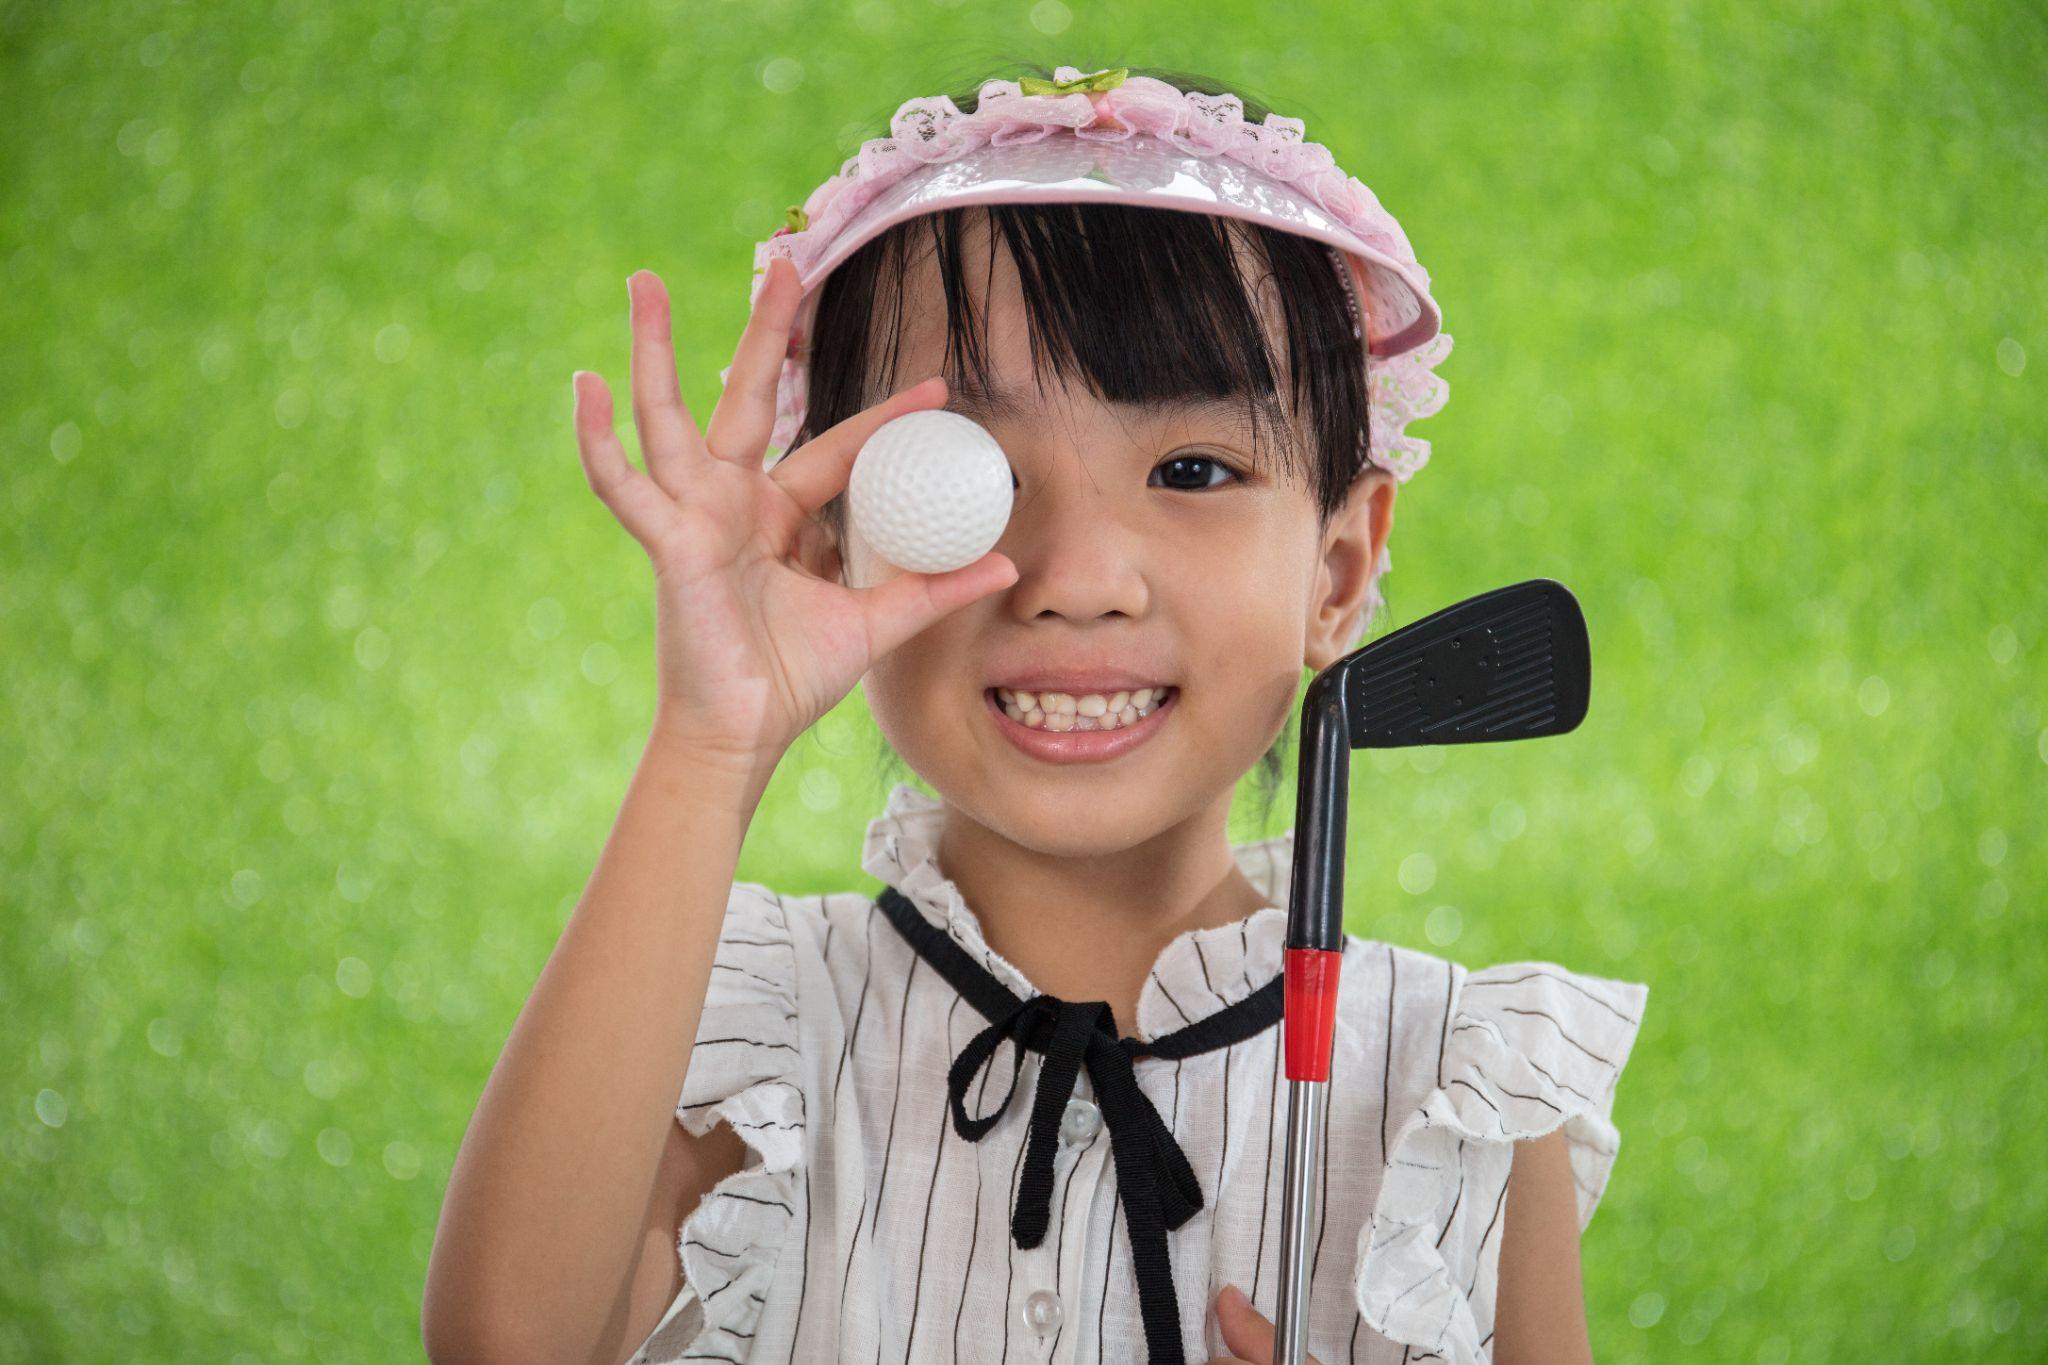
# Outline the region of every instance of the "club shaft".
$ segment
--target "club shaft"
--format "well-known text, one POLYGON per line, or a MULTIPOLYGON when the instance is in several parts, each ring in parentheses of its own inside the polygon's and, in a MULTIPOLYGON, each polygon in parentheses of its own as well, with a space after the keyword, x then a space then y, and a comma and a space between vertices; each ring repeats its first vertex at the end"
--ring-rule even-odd
POLYGON ((1319 1196, 1317 1149, 1329 1083, 1289 1079, 1287 1140, 1283 1178, 1282 1227, 1273 1365, 1302 1365, 1306 1355, 1307 1316, 1310 1263, 1310 1231, 1319 1196))

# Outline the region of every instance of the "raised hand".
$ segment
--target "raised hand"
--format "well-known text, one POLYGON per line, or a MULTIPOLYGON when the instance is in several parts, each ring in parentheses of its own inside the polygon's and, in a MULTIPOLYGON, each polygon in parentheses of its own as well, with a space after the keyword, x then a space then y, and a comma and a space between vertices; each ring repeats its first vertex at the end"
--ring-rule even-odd
POLYGON ((590 487, 649 555, 657 585, 658 724, 705 748, 769 770, 800 734, 850 692, 874 661, 947 613, 1016 581, 1015 564, 994 551, 965 567, 937 575, 904 572, 865 589, 842 586, 815 512, 845 488, 858 450, 876 427, 909 411, 944 405, 945 381, 935 375, 838 424, 764 469, 763 460, 775 417, 775 390, 800 298, 795 268, 781 258, 771 260, 709 424, 701 433, 681 397, 672 345, 669 297, 658 276, 643 270, 630 278, 632 401, 646 472, 628 463, 615 430, 610 390, 596 374, 578 371, 573 381, 578 444, 590 487))

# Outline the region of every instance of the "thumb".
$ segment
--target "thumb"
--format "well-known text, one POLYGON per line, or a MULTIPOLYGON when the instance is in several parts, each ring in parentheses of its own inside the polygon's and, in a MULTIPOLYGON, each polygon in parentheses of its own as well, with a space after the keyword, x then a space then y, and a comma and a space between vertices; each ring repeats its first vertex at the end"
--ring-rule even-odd
MULTIPOLYGON (((1217 1296, 1217 1318, 1226 1346, 1235 1356, 1254 1365, 1272 1365, 1276 1341, 1276 1330, 1272 1322, 1257 1310, 1243 1292, 1234 1285, 1227 1285, 1217 1296)), ((1304 1356, 1310 1365, 1319 1365, 1312 1357, 1304 1356)))
POLYGON ((1256 1309, 1242 1291, 1234 1285, 1227 1285, 1219 1293, 1216 1300, 1218 1321, 1225 1344, 1233 1356, 1256 1365, 1271 1365, 1275 1335, 1274 1325, 1256 1309))
POLYGON ((879 658, 952 611, 1015 582, 1019 573, 1009 557, 992 551, 971 564, 940 574, 903 573, 874 586, 853 590, 865 620, 871 658, 879 658))

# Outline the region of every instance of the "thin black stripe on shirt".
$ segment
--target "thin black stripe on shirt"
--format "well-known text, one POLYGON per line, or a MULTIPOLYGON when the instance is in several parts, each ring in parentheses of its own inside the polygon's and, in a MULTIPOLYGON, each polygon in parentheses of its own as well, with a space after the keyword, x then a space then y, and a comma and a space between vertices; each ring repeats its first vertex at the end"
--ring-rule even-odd
MULTIPOLYGON (((911 1349, 915 1337, 929 1233, 930 1220, 938 1179, 943 1166, 948 1115, 946 1104, 942 1100, 938 1120, 932 1170, 921 1234, 910 1321, 906 1341, 906 1360, 910 1359, 911 1349)), ((947 1014, 946 1033, 949 1053, 955 1051, 952 1040, 955 1015, 964 998, 956 994, 947 1014)))
POLYGON ((1504 980, 1485 979, 1469 982, 1472 987, 1504 987, 1517 984, 1536 978, 1551 980, 1570 988, 1598 1004, 1623 1021, 1632 1024, 1640 1023, 1638 1019, 1629 1015, 1578 983, 1551 972, 1537 970, 1520 977, 1504 980))
MULTIPOLYGON (((967 1269, 961 1273, 961 1303, 952 1312, 952 1359, 961 1359, 961 1316, 967 1312, 967 1287, 975 1278, 975 1253, 981 1246, 981 1151, 975 1149, 975 1221, 967 1233, 967 1269)), ((981 1072, 981 1084, 985 1090, 989 1084, 989 1072, 996 1069, 990 1066, 981 1072)), ((939 1113, 938 1120, 942 1125, 948 1121, 947 1113, 939 1113)), ((981 1101, 977 1099, 974 1109, 981 1109, 981 1101)))
MULTIPOLYGON (((902 1094, 902 1058, 907 1038, 907 1015, 917 971, 923 960, 916 952, 910 952, 910 967, 905 979, 899 1015, 897 1059, 890 1081, 893 1092, 889 1128, 885 1144, 883 1168, 877 1187, 874 1201, 877 1208, 877 1218, 868 1222, 869 1245, 872 1249, 893 1159, 893 1141, 902 1094)), ((849 1251, 849 1263, 853 1249, 858 1247, 858 1231, 849 1251)), ((881 1336, 878 1332, 878 1365, 881 1336)))
POLYGON ((1435 1244, 1440 1249, 1462 1199, 1462 1189, 1465 1175, 1463 1161, 1464 1139, 1460 1138, 1458 1143, 1459 1165, 1459 1182, 1452 1206, 1445 1216, 1444 1225, 1435 1244))
POLYGON ((1329 1185, 1329 1160, 1330 1152, 1329 1129, 1332 1106, 1326 1092, 1319 1143, 1321 1150, 1321 1173, 1319 1185, 1319 1226, 1309 1274, 1309 1285, 1313 1287, 1320 1254, 1327 1228, 1329 1206, 1332 1201, 1329 1185))
POLYGON ((1105 1354, 1104 1347, 1106 1305, 1110 1284, 1114 1278, 1113 1271, 1119 1224, 1117 1189, 1114 1168, 1108 1173, 1112 1184, 1111 1196, 1109 1200, 1109 1218, 1110 1226, 1100 1302, 1098 1306, 1098 1328, 1096 1356, 1099 1360, 1105 1354))
POLYGON ((1461 1085, 1470 1090, 1499 1115, 1499 1110, 1486 1095, 1475 1086, 1460 1077, 1454 1077, 1449 1084, 1461 1085))
POLYGON ((1172 996, 1160 979, 1156 971, 1151 974, 1153 983, 1165 997, 1185 1024, 1189 1024, 1193 1022, 1184 1010, 1172 996))
MULTIPOLYGON (((844 1075, 848 1058, 855 1046, 864 1017, 865 1005, 874 964, 873 925, 878 916, 871 907, 866 922, 866 956, 863 966, 863 981, 853 1025, 844 1044, 834 1084, 834 1112, 838 1110, 839 1085, 844 1075)), ((863 1181, 862 1201, 842 1274, 842 1288, 839 1306, 840 1321, 839 1329, 843 1339, 847 1286, 850 1281, 850 1272, 867 1208, 867 1197, 863 1181)))
POLYGON ((1452 998, 1455 980, 1455 964, 1446 960, 1446 992, 1442 1030, 1440 1034, 1439 1056, 1437 1062, 1436 1083, 1440 1089, 1443 1083, 1443 1063, 1449 1028, 1448 1023, 1452 1009, 1452 998))
POLYGON ((738 1043, 758 1047, 773 1048, 800 1052, 798 1046, 777 1041, 765 1041, 742 1036, 727 1037, 701 1038, 696 1040, 695 1046, 738 1043))
POLYGON ((1227 1170, 1227 1154, 1230 1135, 1229 1105, 1230 1089, 1229 1079, 1231 1062, 1234 1054, 1234 1044, 1226 1048, 1222 1095, 1222 1128, 1217 1179, 1214 1188, 1215 1201, 1220 1207, 1225 1174, 1227 1170))
POLYGON ((734 964, 714 961, 713 970, 727 970, 736 972, 773 987, 779 987, 783 984, 774 979, 734 964))
MULTIPOLYGON (((810 1245, 813 1221, 811 1206, 810 1180, 812 1160, 804 1159, 801 1163, 803 1168, 804 1210, 804 1246, 800 1277, 799 1297, 791 1331, 791 1362, 794 1358, 797 1337, 800 1331, 807 1288, 810 1245)), ((800 1119, 808 1138, 816 1139, 809 1131, 808 1096, 799 1087, 800 1119)), ((790 932, 788 910, 781 893, 772 891, 785 932, 790 932)), ((830 924, 829 907, 825 907, 827 927, 826 944, 830 942, 830 924)), ((794 979, 788 984, 791 994, 796 995, 797 983, 794 979)))
MULTIPOLYGON (((807 1159, 804 1163, 804 1213, 805 1233, 799 1297, 793 1326, 789 1362, 793 1365, 797 1344, 803 1322, 803 1309, 806 1297, 812 1233, 815 1221, 813 1214, 810 1175, 811 1161, 807 1159)), ((807 1102, 804 1114, 808 1123, 807 1102)))
MULTIPOLYGON (((978 1147, 975 1152, 976 1192, 970 1238, 953 1333, 953 1359, 959 1359, 959 1333, 975 1263, 978 1246, 979 1216, 984 1186, 983 1177, 984 1159, 978 1147)), ((984 1113, 983 1105, 988 1078, 995 1068, 991 1066, 983 1069, 976 1100, 975 1113, 984 1113)), ((950 1107, 940 1122, 947 1123, 950 1117, 950 1107)))
POLYGON ((1197 957, 1200 964, 1205 986, 1219 1002, 1223 1004, 1223 998, 1220 993, 1216 991, 1206 961, 1206 956, 1202 949, 1200 939, 1198 935, 1193 941, 1197 957))
POLYGON ((1017 1154, 1014 1161, 1011 1185, 1003 1207, 1005 1212, 1005 1241, 1008 1263, 1004 1301, 1005 1309, 1002 1314, 1003 1326, 1003 1349, 1001 1361, 1006 1365, 1010 1330, 1010 1315, 1007 1309, 1014 1286, 1014 1262, 1016 1247, 1014 1235, 1008 1229, 1008 1212, 1015 1207, 1017 1186, 1021 1169, 1021 1160, 1027 1143, 1021 1140, 1017 1143, 1017 1154))
POLYGON ((1466 1292, 1468 1299, 1476 1290, 1477 1280, 1486 1262, 1485 1251, 1487 1239, 1496 1223, 1506 1196, 1509 1181, 1504 1178, 1494 1212, 1483 1232, 1475 1254, 1474 1271, 1472 1281, 1466 1292))
POLYGON ((853 1023, 844 1044, 835 1075, 833 1095, 835 1111, 838 1103, 839 1087, 844 1075, 848 1058, 856 1042, 864 1017, 865 1006, 874 963, 873 930, 875 919, 879 917, 871 911, 867 917, 866 932, 866 952, 863 971, 863 979, 853 1023))
POLYGON ((1272 1162, 1274 1143, 1274 1128, 1278 1110, 1277 1100, 1282 1057, 1281 1040, 1276 1033, 1274 1043, 1274 1060, 1269 1097, 1265 1170, 1262 1186, 1260 1227, 1257 1245, 1251 1299, 1256 1302, 1263 1272, 1263 1250, 1265 1242, 1265 1232, 1272 1182, 1272 1162))
MULTIPOLYGON (((1103 1129, 1099 1126, 1086 1145, 1075 1151, 1062 1189, 1058 1214, 1059 1232, 1055 1241, 1055 1272, 1053 1282, 1056 1287, 1062 1283, 1061 1268, 1068 1227, 1066 1209, 1074 1177, 1086 1155, 1100 1139, 1103 1129)), ((1066 1324, 1064 1313, 1048 1349, 1048 1354, 1056 1354, 1058 1342, 1066 1324)))
POLYGON ((1382 1165, 1388 1161, 1387 1121, 1390 1104, 1390 1082, 1392 1045, 1394 1030, 1396 985, 1396 972, 1395 955, 1392 946, 1388 944, 1386 954, 1389 970, 1388 1005, 1386 1032, 1386 1058, 1383 1080, 1381 1137, 1382 1141, 1382 1165))
POLYGON ((1509 1012, 1540 1016, 1549 1021, 1557 1030, 1564 1040, 1588 1056, 1612 1069, 1613 1063, 1577 1042, 1556 1018, 1544 1011, 1533 1009, 1523 1009, 1512 1006, 1500 1007, 1509 1012))

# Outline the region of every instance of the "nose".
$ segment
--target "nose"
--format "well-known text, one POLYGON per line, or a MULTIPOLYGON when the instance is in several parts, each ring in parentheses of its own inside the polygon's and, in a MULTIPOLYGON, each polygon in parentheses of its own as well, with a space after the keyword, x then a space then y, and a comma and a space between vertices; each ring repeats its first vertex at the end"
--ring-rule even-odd
POLYGON ((996 547, 1016 564, 1020 576, 1004 595, 1008 608, 1018 621, 1034 622, 1055 616, 1078 624, 1106 616, 1140 617, 1149 609, 1152 562, 1142 521, 1142 490, 1126 488, 1087 467, 1085 455, 1065 449, 1048 461, 1045 475, 1020 488, 1010 521, 996 547))

